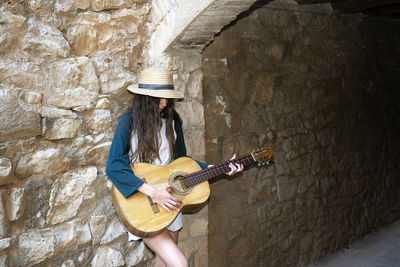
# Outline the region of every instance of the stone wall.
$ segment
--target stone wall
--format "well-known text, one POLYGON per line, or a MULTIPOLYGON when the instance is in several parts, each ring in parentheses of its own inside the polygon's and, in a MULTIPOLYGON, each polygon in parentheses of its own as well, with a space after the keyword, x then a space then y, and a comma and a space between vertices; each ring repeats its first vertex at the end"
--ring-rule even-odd
POLYGON ((226 29, 203 51, 203 87, 206 128, 206 158, 209 163, 228 160, 234 152, 244 155, 261 146, 270 147, 275 153, 275 163, 268 168, 250 168, 241 176, 231 179, 221 179, 212 184, 209 208, 209 266, 303 266, 345 246, 377 228, 400 219, 400 185, 398 174, 400 121, 399 117, 400 41, 399 22, 320 14, 265 8, 261 8, 226 29))
MULTIPOLYGON (((150 1, 140 0, 101 1, 97 0, 40 1, 16 1, 12 0, 0 3, 0 242, 0 266, 30 266, 38 264, 42 266, 149 266, 153 261, 153 256, 142 242, 128 243, 126 235, 116 216, 109 192, 111 185, 105 174, 106 157, 119 116, 124 112, 132 96, 126 90, 127 85, 136 82, 140 70, 149 65, 148 52, 148 41, 158 22, 150 1)), ((186 99, 177 105, 183 119, 188 152, 199 160, 204 160, 204 123, 201 90, 201 57, 199 53, 179 52, 163 58, 168 62, 157 62, 174 72, 178 90, 185 91, 186 99)), ((185 227, 181 234, 184 251, 194 266, 203 266, 207 259, 207 209, 203 209, 199 214, 184 216, 185 227)))

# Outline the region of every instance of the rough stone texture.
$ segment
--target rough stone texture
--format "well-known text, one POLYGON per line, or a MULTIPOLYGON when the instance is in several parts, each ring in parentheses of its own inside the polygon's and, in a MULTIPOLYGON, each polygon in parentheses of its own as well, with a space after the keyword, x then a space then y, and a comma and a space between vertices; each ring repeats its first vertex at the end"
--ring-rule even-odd
POLYGON ((0 237, 3 237, 9 234, 10 226, 9 227, 9 222, 5 205, 3 204, 5 199, 6 199, 6 195, 5 197, 6 191, 4 190, 0 190, 0 237))
POLYGON ((23 49, 27 50, 31 53, 33 53, 39 56, 47 56, 66 57, 69 55, 70 49, 69 45, 62 34, 59 30, 52 27, 44 24, 40 21, 30 18, 27 21, 27 33, 25 37, 26 41, 24 43, 23 49))
POLYGON ((116 267, 117 266, 122 266, 124 265, 124 261, 122 256, 121 253, 108 247, 101 247, 103 248, 99 248, 93 259, 91 263, 91 266, 95 267, 108 266, 116 267))
POLYGON ((71 221, 60 225, 54 228, 54 234, 56 239, 55 242, 55 248, 61 251, 64 251, 70 249, 76 245, 78 237, 77 235, 78 233, 75 228, 76 228, 76 222, 78 219, 71 221))
POLYGON ((53 231, 48 228, 41 230, 33 231, 21 234, 18 241, 18 251, 19 255, 18 259, 19 263, 25 266, 31 266, 43 262, 47 258, 51 257, 54 252, 54 245, 55 239, 53 231))
POLYGON ((0 157, 0 184, 6 184, 10 182, 11 171, 12 169, 12 164, 10 160, 10 159, 4 157, 0 157))
POLYGON ((33 111, 26 107, 18 101, 18 90, 14 88, 0 86, 0 115, 0 142, 4 142, 10 140, 29 137, 39 135, 41 134, 40 121, 40 117, 38 113, 33 111))
POLYGON ((80 108, 89 109, 93 107, 97 99, 99 90, 99 85, 97 76, 91 60, 86 57, 78 57, 76 58, 68 59, 54 63, 50 68, 53 84, 47 92, 45 92, 44 99, 45 102, 60 108, 80 108))
POLYGON ((51 107, 42 107, 41 112, 41 116, 47 118, 59 118, 64 117, 68 118, 75 119, 77 118, 77 114, 69 110, 62 109, 51 107))
POLYGON ((106 244, 113 241, 121 236, 126 233, 125 232, 124 229, 122 225, 118 219, 115 219, 108 225, 104 234, 100 242, 100 244, 106 244))
POLYGON ((7 266, 7 255, 0 255, 0 265, 3 266, 7 266))
POLYGON ((130 248, 127 253, 127 257, 125 258, 125 262, 127 266, 135 266, 143 262, 152 258, 153 258, 153 254, 148 250, 147 251, 146 246, 144 242, 135 242, 131 244, 130 248))
POLYGON ((47 140, 55 140, 59 139, 72 138, 76 136, 82 124, 82 121, 78 119, 60 118, 59 118, 55 120, 46 120, 46 124, 47 124, 45 136, 47 140))
MULTIPOLYGON (((5 247, 1 254, 0 265, 13 266, 79 266, 102 265, 104 257, 112 256, 116 265, 124 264, 128 266, 151 266, 155 258, 142 242, 128 243, 127 236, 118 222, 109 192, 110 184, 104 172, 108 151, 118 119, 126 109, 132 96, 126 89, 129 84, 137 82, 139 71, 156 62, 149 57, 149 41, 158 22, 153 24, 152 3, 147 0, 51 0, 30 1, 4 1, 0 4, 0 183, 3 187, 0 205, 0 233, 5 247)), ((172 70, 178 90, 185 93, 186 98, 177 104, 184 126, 188 154, 199 160, 204 160, 205 148, 203 111, 201 85, 202 73, 200 52, 173 51, 157 60, 156 65, 172 70)), ((185 227, 181 233, 182 247, 193 266, 207 266, 207 237, 206 232, 207 208, 198 214, 185 216, 185 227)), ((165 6, 165 14, 173 15, 169 6, 165 6)))
POLYGON ((110 111, 109 110, 101 109, 95 109, 88 117, 86 120, 86 124, 90 132, 94 134, 98 134, 104 132, 111 127, 111 120, 112 120, 110 111))
POLYGON ((47 222, 50 224, 54 224, 62 222, 75 216, 84 199, 89 199, 94 197, 94 193, 90 187, 90 186, 97 178, 97 167, 90 167, 74 172, 65 172, 62 177, 56 180, 52 187, 49 201, 50 207, 47 216, 47 222))
POLYGON ((20 29, 26 19, 25 17, 18 14, 13 14, 13 13, 3 9, 1 10, 0 11, 0 19, 1 23, 0 32, 0 53, 7 51, 7 50, 11 43, 13 43, 17 37, 17 33, 16 29, 20 29))
POLYGON ((209 208, 209 266, 304 266, 346 245, 379 227, 400 219, 398 165, 400 158, 398 133, 400 129, 398 84, 400 75, 399 22, 380 20, 362 20, 358 17, 348 17, 261 8, 225 30, 203 52, 204 97, 206 132, 206 160, 211 163, 227 160, 233 152, 245 155, 262 146, 270 147, 275 153, 274 164, 268 168, 251 168, 239 177, 227 180, 220 180, 212 184, 209 208))
POLYGON ((68 168, 69 164, 68 163, 69 159, 61 149, 56 147, 48 147, 48 148, 24 155, 19 160, 16 167, 16 175, 20 177, 27 177, 32 175, 39 174, 45 177, 51 177, 54 175, 64 171, 68 168))
POLYGON ((63 261, 62 267, 75 267, 75 264, 73 260, 68 260, 64 262, 63 261))
POLYGON ((101 239, 104 235, 106 229, 107 217, 104 215, 97 215, 99 216, 95 216, 91 217, 90 222, 90 229, 92 236, 92 240, 93 244, 95 244, 99 243, 101 239))
POLYGON ((25 193, 25 189, 23 188, 11 188, 9 192, 7 200, 7 212, 9 221, 14 221, 20 218, 23 214, 25 212, 26 202, 27 197, 25 193))
POLYGON ((5 239, 0 239, 0 249, 3 250, 4 250, 10 247, 11 243, 11 238, 3 238, 5 239))

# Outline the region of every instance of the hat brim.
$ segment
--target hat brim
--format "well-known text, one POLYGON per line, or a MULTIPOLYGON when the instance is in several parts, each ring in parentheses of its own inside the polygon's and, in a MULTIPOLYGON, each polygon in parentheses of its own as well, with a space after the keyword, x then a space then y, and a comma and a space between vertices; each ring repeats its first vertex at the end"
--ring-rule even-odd
POLYGON ((134 85, 129 85, 127 88, 127 90, 133 93, 138 94, 152 96, 152 97, 165 98, 177 99, 182 98, 184 97, 183 93, 179 92, 175 90, 162 90, 146 89, 138 88, 138 85, 136 84, 134 85))

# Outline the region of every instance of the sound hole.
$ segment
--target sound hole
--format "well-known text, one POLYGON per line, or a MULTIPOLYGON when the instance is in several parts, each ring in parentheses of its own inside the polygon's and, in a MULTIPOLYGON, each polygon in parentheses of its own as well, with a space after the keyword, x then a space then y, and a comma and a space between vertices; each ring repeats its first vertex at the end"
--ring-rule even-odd
POLYGON ((169 180, 169 184, 172 185, 172 190, 175 194, 180 195, 185 195, 189 194, 192 190, 192 187, 188 188, 187 185, 185 177, 183 175, 187 173, 177 172, 176 172, 172 174, 169 180))

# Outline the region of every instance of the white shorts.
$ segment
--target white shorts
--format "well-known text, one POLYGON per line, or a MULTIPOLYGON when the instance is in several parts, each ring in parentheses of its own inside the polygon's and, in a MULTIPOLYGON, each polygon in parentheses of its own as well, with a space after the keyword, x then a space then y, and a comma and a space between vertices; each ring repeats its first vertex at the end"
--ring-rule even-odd
MULTIPOLYGON (((183 227, 182 216, 182 212, 179 212, 177 216, 171 223, 167 228, 169 231, 174 232, 178 231, 179 230, 183 227)), ((128 240, 131 241, 136 241, 142 239, 142 238, 137 236, 133 234, 128 231, 127 230, 128 234, 128 240)))

